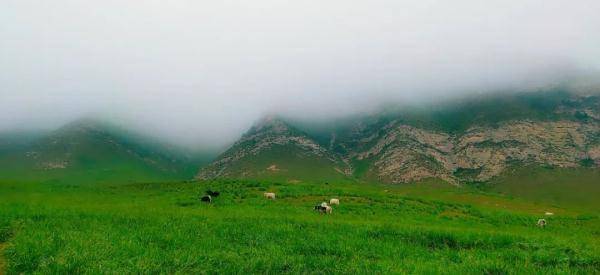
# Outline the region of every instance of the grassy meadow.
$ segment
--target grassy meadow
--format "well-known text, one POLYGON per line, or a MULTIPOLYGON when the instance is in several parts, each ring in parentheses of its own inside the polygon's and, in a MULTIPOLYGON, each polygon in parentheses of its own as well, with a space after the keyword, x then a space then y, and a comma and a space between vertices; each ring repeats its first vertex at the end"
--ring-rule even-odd
POLYGON ((56 182, 45 183, 4 181, 0 183, 0 269, 9 274, 32 273, 227 273, 419 273, 490 274, 535 273, 591 274, 600 272, 600 224, 598 203, 581 208, 563 206, 553 201, 546 203, 516 196, 497 193, 470 186, 456 187, 432 180, 412 185, 385 185, 358 183, 316 183, 239 180, 220 181, 92 184, 81 185, 56 182), (335 207, 332 215, 322 215, 313 211, 313 205, 332 197, 340 198, 341 205, 335 207), (220 191, 221 195, 211 205, 199 202, 198 197, 207 189, 220 191), (554 212, 544 229, 534 226, 546 211, 554 212), (273 201, 264 200, 262 193, 266 191, 276 192, 278 197, 273 201))

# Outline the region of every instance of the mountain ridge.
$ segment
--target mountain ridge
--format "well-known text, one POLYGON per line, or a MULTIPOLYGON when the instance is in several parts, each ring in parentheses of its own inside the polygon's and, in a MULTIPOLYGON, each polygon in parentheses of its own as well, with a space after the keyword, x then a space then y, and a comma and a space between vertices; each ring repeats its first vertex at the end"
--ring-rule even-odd
POLYGON ((199 163, 174 146, 164 143, 104 121, 88 118, 84 118, 69 123, 57 129, 38 136, 17 146, 11 145, 12 149, 7 151, 0 155, 0 163, 2 163, 2 177, 23 180, 30 178, 52 179, 60 181, 83 181, 87 182, 106 181, 114 179, 125 179, 129 181, 160 179, 185 179, 192 176, 199 163))
MULTIPOLYGON (((357 120, 348 127, 330 132, 328 138, 326 132, 320 131, 320 138, 294 127, 280 118, 276 120, 280 128, 255 126, 215 162, 199 172, 196 178, 205 179, 220 177, 252 176, 252 171, 232 172, 233 168, 241 158, 230 158, 240 150, 248 152, 270 146, 270 142, 277 143, 277 138, 283 138, 289 134, 281 129, 293 129, 309 144, 313 144, 321 153, 344 164, 343 174, 353 179, 393 183, 413 182, 429 178, 438 178, 451 183, 478 181, 487 181, 501 174, 512 165, 527 164, 572 168, 581 166, 590 167, 600 167, 600 96, 593 94, 581 95, 559 90, 552 90, 510 95, 490 96, 465 102, 458 106, 450 105, 425 112, 401 112, 370 116, 357 120), (262 139, 258 146, 248 142, 252 134, 268 132, 269 139, 262 139), (221 173, 229 169, 229 173, 221 173)), ((253 158, 245 158, 242 162, 252 162, 253 158)), ((278 156, 274 155, 272 161, 276 163, 278 156)), ((320 180, 315 176, 311 180, 320 180)), ((271 121, 272 117, 263 120, 271 121)))
MULTIPOLYGON (((348 175, 348 166, 336 155, 331 153, 312 139, 305 133, 290 125, 280 118, 273 116, 267 116, 253 126, 233 145, 216 160, 208 166, 200 170, 196 178, 201 179, 207 179, 219 177, 277 177, 277 174, 290 170, 289 166, 302 165, 310 166, 316 163, 327 165, 320 175, 325 178, 342 178, 348 175), (266 162, 250 163, 275 153, 275 159, 266 162), (236 163, 243 160, 250 160, 237 170, 233 167, 236 163), (291 163, 291 160, 283 161, 287 156, 294 160, 305 159, 299 163, 291 163)), ((300 173, 294 173, 299 178, 305 177, 300 173)), ((300 166, 293 169, 306 169, 300 166)), ((294 177, 289 180, 299 180, 294 177)), ((313 168, 320 170, 317 166, 313 168)))

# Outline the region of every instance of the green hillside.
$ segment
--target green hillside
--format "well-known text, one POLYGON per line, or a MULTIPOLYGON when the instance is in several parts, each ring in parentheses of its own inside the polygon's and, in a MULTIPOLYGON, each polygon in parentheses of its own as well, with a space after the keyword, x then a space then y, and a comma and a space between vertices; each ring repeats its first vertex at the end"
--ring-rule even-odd
POLYGON ((35 141, 43 137, 48 132, 42 131, 34 131, 14 130, 12 131, 8 131, 0 132, 0 155, 3 155, 24 150, 35 141))
POLYGON ((351 180, 346 173, 347 165, 336 155, 330 153, 305 133, 290 125, 286 122, 278 118, 267 118, 253 127, 235 144, 218 158, 210 165, 200 170, 198 179, 230 178, 260 179, 286 181, 305 181, 320 182, 337 180, 338 181, 347 181, 351 180))
POLYGON ((337 167, 339 164, 324 157, 310 155, 295 146, 281 146, 277 145, 265 150, 255 156, 248 156, 239 160, 229 168, 233 171, 240 171, 230 175, 234 178, 243 178, 288 181, 311 181, 315 182, 336 181, 347 181, 348 179, 337 167))
POLYGON ((135 133, 124 130, 109 124, 93 120, 86 119, 71 123, 59 129, 47 134, 6 150, 0 156, 0 178, 21 181, 31 181, 86 182, 137 181, 185 179, 191 178, 199 165, 199 161, 194 161, 193 156, 187 155, 178 149, 150 139, 135 133))
POLYGON ((582 209, 593 209, 600 210, 600 169, 584 168, 568 168, 536 167, 519 167, 511 170, 487 183, 482 187, 486 190, 524 199, 529 201, 559 205, 570 208, 582 209))

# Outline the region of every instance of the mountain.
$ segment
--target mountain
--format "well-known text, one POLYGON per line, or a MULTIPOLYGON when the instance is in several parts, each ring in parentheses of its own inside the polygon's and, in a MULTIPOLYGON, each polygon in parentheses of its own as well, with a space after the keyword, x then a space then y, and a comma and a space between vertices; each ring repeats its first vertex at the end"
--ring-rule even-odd
POLYGON ((46 134, 44 131, 34 131, 16 130, 11 131, 0 132, 0 156, 12 153, 24 149, 34 141, 42 137, 46 134))
POLYGON ((18 143, 11 136, 7 135, 0 139, 5 141, 4 151, 0 156, 0 174, 3 179, 36 180, 41 179, 74 182, 107 182, 115 180, 140 181, 159 179, 182 179, 191 178, 200 162, 195 160, 193 156, 176 147, 159 142, 139 134, 116 127, 110 124, 90 119, 82 119, 69 124, 55 131, 18 143))
POLYGON ((425 178, 440 178, 450 182, 458 180, 467 180, 484 181, 498 175, 511 165, 531 163, 561 167, 577 167, 588 161, 598 162, 600 149, 598 142, 599 123, 587 123, 572 121, 544 121, 519 120, 502 123, 496 127, 478 126, 470 127, 465 133, 454 134, 417 128, 394 121, 390 122, 382 133, 358 140, 348 155, 356 163, 368 163, 368 167, 363 175, 387 182, 406 182, 419 180, 425 178))
POLYGON ((335 154, 331 153, 306 134, 277 117, 267 117, 255 125, 236 143, 213 162, 198 173, 197 178, 206 179, 221 177, 230 178, 251 178, 295 181, 300 180, 345 180, 350 173, 348 164, 335 154))
POLYGON ((317 130, 305 126, 300 130, 280 120, 272 120, 255 127, 215 162, 197 176, 202 179, 218 177, 257 177, 275 173, 267 168, 279 169, 284 162, 298 164, 289 168, 288 175, 293 170, 297 179, 305 171, 304 178, 320 180, 313 172, 316 161, 300 161, 300 152, 309 152, 311 157, 330 160, 327 164, 318 165, 331 170, 340 171, 357 180, 393 183, 414 182, 429 178, 439 178, 451 183, 489 181, 513 167, 524 166, 544 166, 561 168, 600 167, 600 97, 596 94, 578 94, 559 89, 534 92, 491 95, 485 95, 422 107, 389 108, 376 114, 354 119, 350 124, 347 119, 325 132, 322 127, 317 130))
POLYGON ((470 181, 487 181, 503 172, 510 166, 530 164, 569 168, 584 166, 598 166, 600 159, 600 97, 574 95, 557 90, 528 94, 504 95, 469 100, 460 105, 452 105, 433 108, 426 114, 413 112, 382 116, 372 122, 355 126, 337 146, 344 155, 355 164, 355 175, 368 179, 393 183, 417 181, 426 178, 440 178, 449 182, 470 181))

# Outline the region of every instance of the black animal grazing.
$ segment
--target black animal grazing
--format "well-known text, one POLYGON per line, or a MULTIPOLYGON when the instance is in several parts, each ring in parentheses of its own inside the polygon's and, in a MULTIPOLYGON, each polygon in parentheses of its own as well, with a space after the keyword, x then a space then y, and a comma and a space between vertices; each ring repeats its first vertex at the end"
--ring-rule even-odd
POLYGON ((199 199, 203 202, 211 203, 212 201, 212 199, 210 195, 205 195, 203 196, 199 199))
POLYGON ((319 204, 320 205, 316 205, 314 208, 315 211, 324 212, 325 212, 326 208, 327 207, 324 207, 319 204))
POLYGON ((220 192, 216 191, 207 190, 206 193, 207 194, 213 197, 218 197, 220 194, 220 192))

